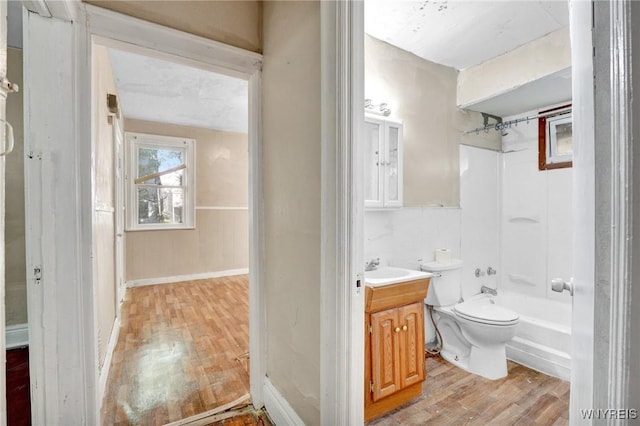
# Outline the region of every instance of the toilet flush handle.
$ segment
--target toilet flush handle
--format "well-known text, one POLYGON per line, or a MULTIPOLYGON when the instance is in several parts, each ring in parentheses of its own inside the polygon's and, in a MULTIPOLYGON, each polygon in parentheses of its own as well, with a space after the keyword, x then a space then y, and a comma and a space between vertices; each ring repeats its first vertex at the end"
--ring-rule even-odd
POLYGON ((562 278, 555 278, 551 280, 551 286, 552 290, 558 292, 562 292, 566 290, 573 296, 574 291, 573 282, 573 278, 571 278, 568 282, 563 280, 562 278))

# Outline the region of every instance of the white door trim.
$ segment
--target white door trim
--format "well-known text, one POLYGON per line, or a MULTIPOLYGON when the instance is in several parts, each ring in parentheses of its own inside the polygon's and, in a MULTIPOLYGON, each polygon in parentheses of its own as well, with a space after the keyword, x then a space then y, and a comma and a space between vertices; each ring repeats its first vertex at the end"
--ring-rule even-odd
POLYGON ((360 136, 364 123, 364 3, 357 1, 321 2, 321 58, 322 164, 321 168, 322 178, 321 198, 322 202, 321 349, 321 374, 320 423, 330 425, 362 424, 364 417, 364 339, 363 224, 364 220, 363 173, 360 136), (355 286, 359 279, 362 287, 355 286))
POLYGON ((571 27, 573 82, 574 154, 574 234, 573 253, 574 285, 572 343, 572 362, 570 424, 623 424, 625 420, 614 418, 585 418, 583 410, 618 410, 638 408, 628 405, 630 359, 629 355, 632 249, 632 194, 633 190, 632 137, 631 35, 630 14, 631 1, 607 2, 571 0, 571 27))
MULTIPOLYGON (((632 104, 633 94, 631 76, 631 0, 611 1, 608 33, 611 46, 608 50, 609 57, 606 63, 611 67, 610 92, 611 118, 610 180, 611 190, 606 192, 611 204, 611 224, 601 224, 611 235, 610 296, 609 329, 610 337, 608 367, 607 407, 618 408, 639 408, 629 406, 630 345, 632 268, 633 264, 632 242, 633 238, 633 123, 632 104)), ((620 418, 611 424, 623 424, 620 418)), ((596 64, 596 72, 600 71, 596 64)))
POLYGON ((594 129, 593 52, 591 2, 572 0, 570 11, 570 24, 572 51, 573 129, 575 142, 573 156, 573 265, 574 292, 572 315, 572 351, 570 407, 570 416, 573 422, 577 422, 579 408, 592 408, 593 395, 594 337, 594 278, 595 274, 593 262, 595 251, 594 231, 595 225, 594 170, 595 166, 594 151, 595 140, 594 129), (582 211, 582 215, 576 215, 576 211, 582 211))
MULTIPOLYGON (((249 129, 250 209, 250 326, 251 392, 254 405, 261 406, 266 350, 265 344, 263 278, 261 186, 262 166, 260 146, 261 136, 260 114, 261 102, 261 55, 96 7, 77 2, 77 20, 59 25, 58 33, 65 34, 71 42, 46 45, 50 54, 71 59, 71 72, 57 73, 56 90, 47 90, 44 80, 51 82, 48 67, 28 67, 24 72, 34 80, 42 79, 41 92, 32 91, 30 106, 26 101, 27 119, 31 107, 37 107, 44 121, 32 120, 29 140, 40 134, 44 142, 47 134, 52 143, 45 147, 53 152, 44 155, 43 167, 38 168, 43 185, 63 182, 69 190, 69 203, 76 216, 74 232, 56 247, 53 260, 43 255, 43 278, 41 287, 77 295, 77 300, 43 296, 43 294, 29 295, 30 318, 39 318, 45 313, 58 313, 58 320, 47 323, 47 336, 63 338, 47 351, 46 361, 43 356, 42 341, 30 340, 35 356, 31 370, 33 383, 46 383, 47 392, 41 385, 32 393, 34 420, 38 424, 100 424, 100 402, 98 398, 98 370, 96 330, 96 291, 93 277, 92 240, 93 182, 93 145, 85 142, 92 140, 91 111, 91 43, 98 39, 102 44, 155 53, 162 58, 246 79, 249 83, 250 123, 249 129), (66 375, 61 390, 61 372, 57 371, 64 359, 72 361, 83 374, 66 375), (62 130, 53 132, 45 127, 50 116, 55 118, 55 110, 72 118, 58 125, 62 130), (53 278, 57 265, 64 265, 74 277, 64 281, 53 278), (63 103, 51 93, 65 93, 67 101, 63 103), (72 335, 79 343, 65 344, 72 335), (61 164, 49 159, 64 159, 61 164), (62 143, 64 134, 69 142, 62 143)), ((52 214, 38 239, 33 233, 28 261, 33 262, 41 247, 46 251, 55 249, 49 245, 55 238, 57 216, 52 214)), ((41 208, 31 213, 29 220, 38 223, 46 205, 55 204, 43 186, 39 194, 33 194, 31 209, 41 208), (47 198, 47 203, 39 202, 41 197, 47 198)), ((25 20, 25 31, 45 26, 41 19, 38 23, 25 20)))

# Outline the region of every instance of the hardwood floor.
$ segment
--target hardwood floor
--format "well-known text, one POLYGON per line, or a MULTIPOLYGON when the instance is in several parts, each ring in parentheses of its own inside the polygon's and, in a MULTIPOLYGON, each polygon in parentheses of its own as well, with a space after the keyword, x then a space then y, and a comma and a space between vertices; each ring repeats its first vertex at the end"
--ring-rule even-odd
POLYGON ((29 351, 27 346, 21 348, 11 349, 6 351, 6 391, 7 413, 7 424, 10 426, 26 426, 31 425, 30 388, 29 363, 29 351))
POLYGON ((427 358, 427 378, 423 385, 422 396, 410 403, 388 414, 369 423, 369 426, 404 425, 494 425, 568 425, 570 383, 543 374, 510 361, 508 363, 509 375, 503 379, 492 381, 464 371, 438 357, 427 358))
POLYGON ((141 287, 128 289, 126 299, 123 304, 120 334, 114 353, 102 411, 103 425, 160 425, 179 420, 210 410, 249 394, 248 358, 249 338, 248 276, 238 276, 141 287))

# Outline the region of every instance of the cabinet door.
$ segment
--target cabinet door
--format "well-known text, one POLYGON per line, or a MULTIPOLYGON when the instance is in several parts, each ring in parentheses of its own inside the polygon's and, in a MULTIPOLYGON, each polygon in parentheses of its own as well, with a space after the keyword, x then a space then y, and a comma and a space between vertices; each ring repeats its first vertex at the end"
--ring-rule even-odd
POLYGON ((398 323, 398 309, 391 309, 384 311, 378 312, 371 315, 372 332, 371 336, 372 368, 373 393, 372 398, 374 402, 380 399, 390 395, 401 389, 400 384, 400 366, 398 337, 401 333, 401 328, 398 323))
POLYGON ((384 125, 383 121, 372 117, 366 117, 364 131, 364 163, 365 179, 364 183, 365 199, 365 207, 383 207, 383 176, 382 172, 383 168, 384 156, 382 152, 383 147, 384 129, 384 125))
POLYGON ((424 365, 425 361, 424 348, 424 307, 422 303, 416 303, 399 308, 399 326, 401 329, 399 342, 400 350, 400 382, 402 388, 418 383, 424 380, 424 365))
POLYGON ((403 131, 402 124, 389 121, 385 121, 385 145, 384 152, 386 156, 384 160, 385 167, 384 170, 384 205, 388 207, 402 207, 403 174, 402 169, 403 155, 402 149, 403 131))

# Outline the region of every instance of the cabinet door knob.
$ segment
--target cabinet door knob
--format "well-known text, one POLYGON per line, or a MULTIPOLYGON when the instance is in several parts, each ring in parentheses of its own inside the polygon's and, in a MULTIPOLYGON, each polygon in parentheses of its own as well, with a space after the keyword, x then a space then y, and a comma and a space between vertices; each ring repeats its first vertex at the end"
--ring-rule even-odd
POLYGON ((403 331, 407 331, 408 328, 407 325, 404 325, 402 328, 403 331))
POLYGON ((401 328, 400 330, 400 327, 396 327, 395 330, 396 333, 400 332, 401 328))

